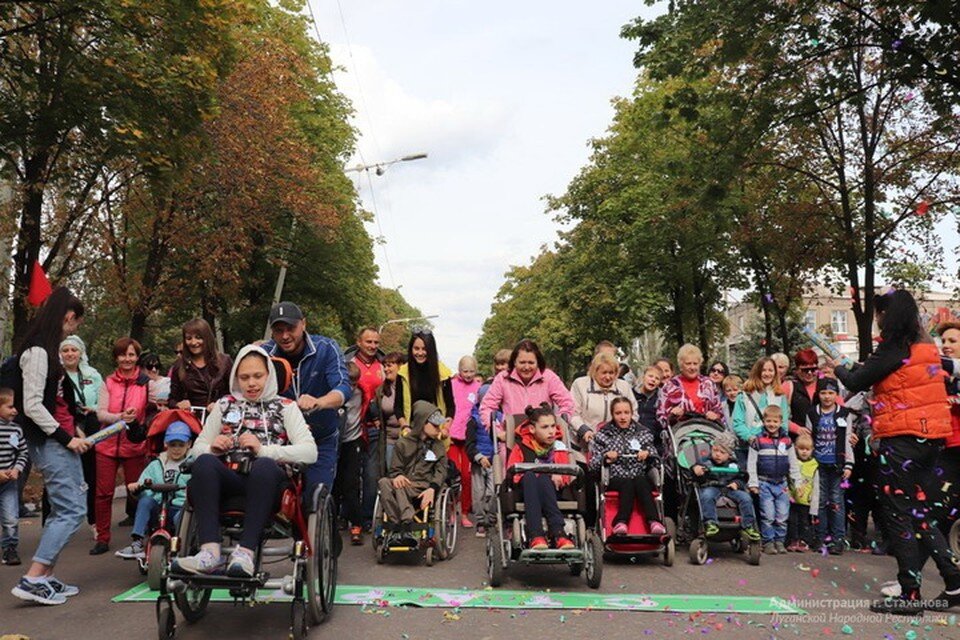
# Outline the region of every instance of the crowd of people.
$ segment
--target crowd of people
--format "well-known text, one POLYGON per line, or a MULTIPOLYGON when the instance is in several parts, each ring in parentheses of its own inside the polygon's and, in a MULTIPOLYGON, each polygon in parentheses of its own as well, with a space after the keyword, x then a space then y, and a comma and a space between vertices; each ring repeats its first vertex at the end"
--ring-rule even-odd
MULTIPOLYGON (((116 340, 112 353, 117 368, 104 377, 89 365, 83 341, 76 334, 85 309, 67 289, 56 289, 37 314, 15 355, 4 362, 4 387, 0 392, 0 509, 4 565, 19 565, 17 525, 19 493, 32 465, 44 479, 44 523, 39 545, 13 594, 42 604, 61 604, 80 590, 57 579, 54 572, 60 552, 86 519, 94 532, 93 556, 110 551, 116 476, 121 469, 130 490, 123 524, 134 525, 131 543, 116 554, 127 559, 143 553, 142 538, 157 508, 143 481, 175 479, 187 487, 199 521, 200 552, 177 561, 182 570, 202 573, 225 567, 228 575, 252 576, 255 552, 284 480, 283 463, 306 464, 306 483, 331 486, 352 544, 362 545, 371 528, 378 489, 388 517, 401 523, 434 500, 444 475, 460 475, 461 525, 482 538, 495 523, 493 466, 498 459, 507 473, 515 462, 581 460, 590 478, 608 466, 611 487, 622 495, 612 532, 624 534, 635 504, 655 534, 666 533, 647 474, 673 455, 667 435, 693 417, 724 426, 709 453, 690 468, 700 488, 705 536, 717 534, 716 500, 725 494, 739 506, 744 534, 770 554, 816 550, 838 555, 849 549, 895 556, 899 572, 873 610, 905 614, 960 605, 960 571, 945 539, 960 507, 960 404, 952 403, 960 376, 960 323, 938 326, 939 345, 922 329, 918 305, 907 291, 893 290, 875 299, 881 344, 863 364, 849 368, 809 349, 757 359, 741 377, 721 360, 706 366, 699 347, 683 344, 674 363, 666 356, 634 372, 620 362, 615 344, 600 342, 585 374, 568 385, 549 367, 538 345, 529 339, 497 352, 486 380, 473 356, 463 356, 454 372, 441 363, 432 330, 413 329, 405 352, 383 353, 377 327, 363 327, 345 353, 331 338, 308 333, 305 315, 295 303, 283 302, 270 309, 271 340, 242 347, 235 359, 218 351, 211 327, 200 318, 184 323, 176 360, 169 369, 131 337, 116 340), (190 477, 176 472, 195 434, 180 420, 168 426, 162 461, 149 467, 143 433, 157 413, 170 407, 197 415, 204 425, 190 451, 190 477), (241 495, 246 502, 244 535, 227 560, 221 558, 217 513, 221 499, 241 495), (920 573, 927 559, 933 559, 946 585, 936 600, 920 598, 920 573), (243 474, 223 464, 222 457, 241 448, 254 460, 243 474), (506 451, 506 415, 524 415, 513 451, 506 451), (128 427, 92 447, 86 436, 120 420, 128 427), (557 444, 566 436, 576 456, 557 444), (289 375, 277 374, 280 360, 289 375)), ((528 508, 547 519, 527 518, 530 547, 567 549, 573 544, 558 526, 557 493, 568 480, 527 474, 521 478, 528 508)), ((677 492, 668 481, 663 486, 664 514, 677 518, 677 492)), ((587 523, 596 522, 596 481, 587 483, 587 523)))

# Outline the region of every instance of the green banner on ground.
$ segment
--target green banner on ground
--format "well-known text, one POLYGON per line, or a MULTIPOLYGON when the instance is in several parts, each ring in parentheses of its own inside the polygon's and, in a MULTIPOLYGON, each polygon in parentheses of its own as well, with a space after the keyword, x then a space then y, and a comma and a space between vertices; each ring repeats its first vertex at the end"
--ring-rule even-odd
MULTIPOLYGON (((567 610, 644 611, 693 613, 698 612, 754 614, 804 614, 804 611, 777 597, 667 594, 639 594, 583 592, 556 592, 489 589, 478 590, 338 585, 335 603, 342 605, 364 605, 376 607, 395 607, 400 606, 444 608, 550 609, 567 610)), ((158 595, 144 583, 113 598, 113 602, 153 602, 158 595)), ((257 593, 257 602, 289 602, 292 597, 279 591, 257 593)), ((233 602, 227 590, 214 590, 211 600, 215 602, 233 602)))

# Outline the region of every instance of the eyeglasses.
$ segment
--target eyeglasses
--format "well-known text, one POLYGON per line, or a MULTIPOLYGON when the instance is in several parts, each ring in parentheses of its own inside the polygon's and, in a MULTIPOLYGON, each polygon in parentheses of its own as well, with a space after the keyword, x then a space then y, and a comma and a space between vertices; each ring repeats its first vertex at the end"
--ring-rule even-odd
POLYGON ((710 373, 724 374, 725 376, 725 372, 723 369, 719 368, 711 368, 710 373))

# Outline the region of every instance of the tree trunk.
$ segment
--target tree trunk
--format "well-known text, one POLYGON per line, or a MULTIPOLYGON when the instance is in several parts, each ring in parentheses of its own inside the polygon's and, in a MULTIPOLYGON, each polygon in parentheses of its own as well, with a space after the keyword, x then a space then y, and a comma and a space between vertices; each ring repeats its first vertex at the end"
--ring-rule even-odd
POLYGON ((781 340, 781 349, 784 354, 789 354, 792 346, 790 343, 788 326, 787 321, 787 309, 783 309, 779 305, 775 305, 776 311, 777 311, 779 335, 781 340))
POLYGON ((685 344, 685 338, 683 320, 683 313, 684 307, 682 298, 683 292, 680 287, 674 287, 671 291, 671 297, 673 304, 673 317, 674 331, 678 346, 685 344))
POLYGON ((697 324, 699 345, 705 363, 709 363, 709 342, 707 332, 707 306, 703 298, 703 281, 700 274, 694 276, 694 301, 697 324))
POLYGON ((49 159, 47 150, 43 150, 26 159, 24 167, 24 181, 21 188, 23 197, 17 242, 17 250, 14 260, 13 336, 14 350, 18 347, 27 327, 29 319, 29 311, 26 300, 33 264, 39 260, 41 244, 41 219, 45 184, 44 175, 49 159))

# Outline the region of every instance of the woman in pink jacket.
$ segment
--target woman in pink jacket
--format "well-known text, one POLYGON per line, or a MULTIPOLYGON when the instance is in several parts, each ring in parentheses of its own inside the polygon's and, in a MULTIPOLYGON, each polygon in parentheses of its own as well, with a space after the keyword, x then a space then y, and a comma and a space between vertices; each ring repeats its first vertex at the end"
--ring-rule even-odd
POLYGON ((543 355, 536 343, 531 340, 525 339, 519 342, 512 351, 507 370, 498 374, 483 399, 481 406, 481 419, 489 426, 492 413, 499 409, 504 415, 525 414, 527 407, 536 407, 545 402, 556 407, 558 415, 572 416, 574 409, 574 403, 571 395, 560 378, 551 370, 547 368, 543 355))
MULTIPOLYGON (((141 351, 141 345, 133 338, 125 337, 117 340, 114 345, 113 354, 118 368, 105 379, 100 391, 97 413, 98 418, 104 426, 123 420, 129 424, 135 421, 142 425, 146 425, 149 379, 137 364, 141 351)), ((117 471, 121 466, 127 483, 137 480, 146 465, 146 446, 144 442, 133 443, 124 431, 97 444, 95 448, 96 462, 96 487, 95 504, 96 526, 96 543, 90 551, 90 555, 99 555, 108 551, 111 534, 112 505, 117 471)))

